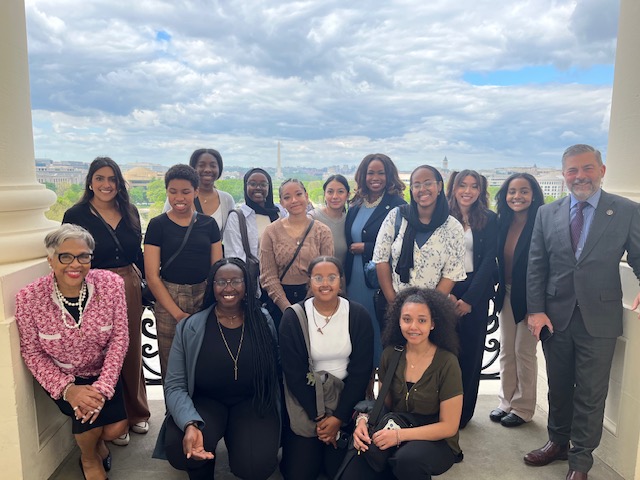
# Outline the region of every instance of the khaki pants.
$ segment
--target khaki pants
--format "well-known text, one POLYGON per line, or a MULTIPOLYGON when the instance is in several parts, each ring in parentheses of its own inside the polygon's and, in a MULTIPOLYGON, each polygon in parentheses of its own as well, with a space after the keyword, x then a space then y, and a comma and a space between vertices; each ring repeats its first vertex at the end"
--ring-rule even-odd
MULTIPOLYGON (((177 322, 169 312, 158 302, 156 302, 154 310, 156 322, 157 336, 162 382, 166 375, 170 350, 174 336, 177 322)), ((205 292, 206 285, 206 281, 192 285, 183 285, 171 283, 163 280, 164 284, 176 305, 185 313, 192 314, 200 310, 205 292)))

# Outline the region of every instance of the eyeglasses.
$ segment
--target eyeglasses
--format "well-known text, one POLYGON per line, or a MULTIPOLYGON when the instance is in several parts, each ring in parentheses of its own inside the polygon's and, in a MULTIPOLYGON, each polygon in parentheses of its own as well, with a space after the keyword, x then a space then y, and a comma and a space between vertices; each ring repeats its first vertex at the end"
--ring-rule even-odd
POLYGON ((419 191, 423 188, 430 189, 436 185, 437 185, 438 181, 434 180, 427 180, 429 181, 421 182, 415 182, 411 184, 411 189, 419 191))
POLYGON ((311 277, 311 281, 316 285, 322 285, 325 281, 326 280, 329 284, 333 284, 337 281, 338 281, 340 277, 338 275, 332 274, 330 276, 324 277, 320 275, 316 275, 311 277))
POLYGON ((230 285, 235 288, 242 286, 244 283, 244 279, 240 278, 233 278, 235 279, 226 280, 220 279, 222 280, 214 280, 213 284, 219 288, 223 289, 230 285))
POLYGON ((73 263, 73 261, 77 259, 80 264, 90 264, 94 256, 92 253, 83 253, 78 255, 74 255, 69 253, 59 253, 58 258, 59 262, 63 264, 69 264, 73 263))
POLYGON ((253 188, 261 187, 259 188, 267 189, 269 186, 270 185, 266 182, 259 182, 251 181, 246 184, 250 187, 253 188))

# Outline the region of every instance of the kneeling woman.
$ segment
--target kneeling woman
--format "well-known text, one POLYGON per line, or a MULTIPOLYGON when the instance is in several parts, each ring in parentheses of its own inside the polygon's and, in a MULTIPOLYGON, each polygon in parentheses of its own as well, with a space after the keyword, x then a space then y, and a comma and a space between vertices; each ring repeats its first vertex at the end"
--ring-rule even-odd
POLYGON ((190 479, 213 479, 215 462, 214 452, 219 440, 224 437, 228 452, 231 472, 242 479, 266 479, 276 470, 279 443, 280 425, 276 335, 272 320, 260 308, 244 262, 236 258, 224 258, 213 265, 207 280, 203 310, 178 323, 169 358, 168 369, 164 385, 167 415, 161 429, 153 457, 168 459, 174 468, 187 471, 190 479))
POLYGON ((411 287, 400 292, 387 311, 387 323, 383 336, 383 342, 386 346, 381 358, 380 378, 384 378, 396 345, 404 345, 405 349, 401 356, 386 399, 387 406, 394 412, 405 412, 438 417, 436 423, 411 428, 377 431, 371 439, 368 434, 364 417, 360 416, 353 436, 356 449, 366 452, 372 442, 381 450, 394 449, 385 471, 377 473, 371 469, 365 459, 366 454, 357 456, 351 461, 342 478, 349 479, 397 478, 402 479, 430 479, 432 475, 442 474, 454 464, 462 460, 462 453, 458 443, 458 431, 463 402, 461 373, 456 355, 458 347, 455 329, 456 317, 452 303, 441 292, 411 287))
POLYGON ((34 377, 51 396, 64 414, 72 418, 72 431, 81 452, 80 468, 87 479, 104 479, 111 466, 111 456, 104 442, 115 439, 127 431, 127 420, 121 383, 119 377, 129 342, 124 282, 117 274, 103 270, 90 270, 95 244, 93 237, 84 228, 71 224, 65 224, 45 237, 45 245, 52 272, 22 289, 16 296, 16 322, 19 331, 22 357, 34 377))
POLYGON ((316 479, 322 471, 330 478, 334 477, 346 452, 346 448, 337 448, 336 440, 342 426, 349 423, 356 403, 364 397, 372 371, 373 349, 373 332, 370 316, 363 306, 339 296, 344 277, 341 263, 336 257, 322 256, 314 259, 309 266, 311 297, 300 303, 306 313, 311 357, 315 372, 323 371, 330 373, 345 383, 335 410, 317 418, 315 386, 309 384, 308 352, 300 323, 292 307, 285 310, 280 327, 280 344, 283 370, 286 383, 292 395, 304 409, 310 420, 316 422, 315 437, 304 437, 296 434, 289 428, 285 428, 281 469, 284 478, 295 480, 316 479))

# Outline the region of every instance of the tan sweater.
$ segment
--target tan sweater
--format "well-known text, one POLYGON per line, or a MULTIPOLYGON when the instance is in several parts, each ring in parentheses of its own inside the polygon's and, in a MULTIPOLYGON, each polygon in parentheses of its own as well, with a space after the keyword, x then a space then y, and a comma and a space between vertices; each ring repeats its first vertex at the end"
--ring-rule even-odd
MULTIPOLYGON (((279 219, 266 227, 261 239, 259 256, 260 264, 260 285, 279 308, 283 310, 291 304, 286 297, 279 279, 280 275, 291 260, 297 248, 297 240, 289 236, 282 225, 283 220, 279 219)), ((331 231, 328 227, 316 220, 296 258, 283 279, 282 284, 287 285, 296 285, 307 284, 309 280, 308 267, 311 261, 318 256, 333 255, 334 251, 333 239, 331 231)))

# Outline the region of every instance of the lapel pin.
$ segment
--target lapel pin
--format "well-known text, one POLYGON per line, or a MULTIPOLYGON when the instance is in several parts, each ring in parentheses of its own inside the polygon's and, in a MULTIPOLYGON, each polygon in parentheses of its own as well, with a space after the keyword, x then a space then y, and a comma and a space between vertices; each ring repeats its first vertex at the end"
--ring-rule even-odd
POLYGON ((388 204, 385 208, 386 208, 388 211, 390 207, 388 204))
POLYGON ((610 216, 613 215, 614 211, 610 209, 606 211, 606 215, 610 216))

